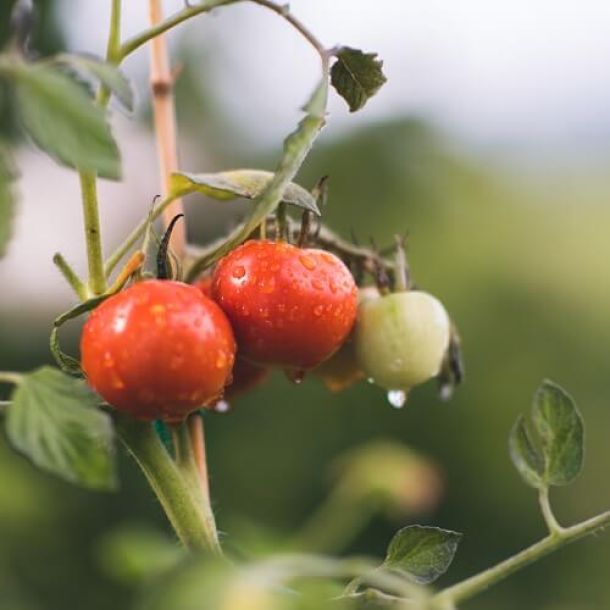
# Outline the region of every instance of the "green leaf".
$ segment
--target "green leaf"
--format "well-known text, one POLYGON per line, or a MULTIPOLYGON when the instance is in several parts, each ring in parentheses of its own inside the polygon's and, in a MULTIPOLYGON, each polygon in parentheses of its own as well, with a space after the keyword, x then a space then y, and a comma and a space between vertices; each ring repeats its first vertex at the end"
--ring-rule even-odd
POLYGON ((337 60, 331 68, 331 83, 336 90, 347 102, 351 113, 361 109, 371 97, 375 95, 387 79, 382 71, 383 62, 377 59, 377 53, 365 53, 360 50, 347 47, 342 47, 336 54, 337 60))
POLYGON ((566 485, 575 479, 580 473, 584 460, 584 423, 573 398, 558 385, 546 379, 536 391, 533 402, 530 429, 535 435, 534 439, 530 433, 525 418, 521 415, 512 430, 509 440, 509 450, 513 462, 526 482, 536 488, 543 488, 552 485, 566 485))
POLYGON ((415 525, 403 528, 397 532, 390 543, 384 563, 385 567, 396 569, 406 572, 419 584, 427 584, 432 582, 445 572, 452 562, 462 535, 456 532, 433 527, 415 525))
POLYGON ((512 430, 509 439, 509 450, 512 461, 526 483, 536 488, 543 486, 543 479, 544 461, 542 456, 533 444, 526 423, 525 418, 520 415, 512 430))
POLYGON ((8 410, 6 420, 6 430, 8 438, 13 447, 30 459, 35 465, 68 481, 93 489, 108 490, 115 488, 115 460, 113 427, 109 416, 97 408, 98 400, 82 381, 70 377, 51 367, 43 367, 25 376, 12 395, 12 402, 8 410))
MULTIPOLYGON (((254 200, 262 194, 275 175, 271 172, 260 170, 242 169, 210 174, 195 174, 180 172, 171 174, 170 191, 177 196, 198 192, 219 200, 230 200, 239 197, 254 200)), ((285 202, 311 211, 319 215, 320 213, 314 197, 304 188, 290 181, 286 186, 281 198, 285 202)))
POLYGON ((4 256, 9 241, 12 234, 12 229, 15 206, 14 185, 13 187, 14 176, 14 172, 10 158, 5 150, 0 145, 0 257, 4 256))
POLYGON ((99 81, 111 91, 127 110, 132 111, 134 106, 134 101, 133 90, 129 81, 118 68, 100 58, 91 55, 62 53, 51 58, 54 64, 65 65, 79 72, 83 72, 93 77, 99 81))
POLYGON ((582 418, 572 397, 559 386, 549 380, 545 380, 535 394, 533 408, 533 422, 541 440, 541 448, 544 458, 544 481, 551 485, 564 485, 570 483, 580 474, 584 459, 584 427, 582 418))
POLYGON ((43 65, 21 63, 9 72, 15 79, 15 89, 17 102, 23 125, 38 146, 60 162, 78 170, 95 172, 102 177, 113 179, 120 179, 120 158, 117 146, 110 132, 103 110, 93 102, 84 89, 63 73, 43 65))

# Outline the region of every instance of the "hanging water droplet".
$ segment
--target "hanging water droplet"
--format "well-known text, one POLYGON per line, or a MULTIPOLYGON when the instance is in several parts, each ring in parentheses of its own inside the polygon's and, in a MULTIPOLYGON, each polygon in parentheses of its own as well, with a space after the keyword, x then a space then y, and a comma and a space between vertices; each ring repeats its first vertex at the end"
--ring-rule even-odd
POLYGON ((392 407, 399 409, 403 407, 406 403, 407 395, 405 391, 401 390, 388 390, 387 397, 388 401, 392 407))
POLYGON ((454 387, 452 383, 443 383, 439 389, 439 396, 442 401, 447 401, 453 396, 454 387))
POLYGON ((229 402, 223 399, 219 400, 214 406, 214 411, 218 413, 225 413, 229 411, 231 407, 230 406, 229 402))
POLYGON ((366 381, 370 384, 374 384, 375 382, 373 378, 372 377, 368 377, 366 381))

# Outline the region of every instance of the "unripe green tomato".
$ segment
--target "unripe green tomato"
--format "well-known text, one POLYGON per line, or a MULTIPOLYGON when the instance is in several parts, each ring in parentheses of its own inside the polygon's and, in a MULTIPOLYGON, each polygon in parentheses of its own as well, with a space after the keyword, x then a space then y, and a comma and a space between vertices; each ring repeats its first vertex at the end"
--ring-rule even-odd
POLYGON ((448 314, 439 300, 427 293, 418 291, 407 291, 394 293, 362 301, 359 306, 355 335, 356 353, 365 374, 377 384, 389 390, 401 390, 406 391, 438 374, 450 339, 450 322, 448 314))

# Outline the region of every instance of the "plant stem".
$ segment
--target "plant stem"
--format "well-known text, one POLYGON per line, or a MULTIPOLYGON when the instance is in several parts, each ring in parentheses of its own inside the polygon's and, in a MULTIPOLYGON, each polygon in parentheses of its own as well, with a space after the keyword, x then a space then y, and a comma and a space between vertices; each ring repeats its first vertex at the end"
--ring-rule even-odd
POLYGON ((542 514, 550 534, 561 533, 564 529, 557 521, 552 510, 549 499, 549 490, 546 486, 539 490, 539 502, 542 514))
POLYGON ((462 602, 476 595, 520 569, 556 550, 587 535, 601 530, 610 525, 610 510, 597 516, 568 528, 562 528, 510 558, 482 572, 440 592, 433 597, 434 602, 441 607, 462 602))
POLYGON ((216 7, 237 2, 239 0, 206 0, 194 6, 188 6, 165 20, 156 24, 132 38, 123 43, 118 54, 119 61, 123 59, 150 40, 160 35, 194 16, 210 11, 216 7))
MULTIPOLYGON (((79 172, 81 188, 83 212, 89 276, 88 285, 90 292, 95 296, 103 293, 106 288, 106 279, 104 271, 96 178, 95 174, 91 172, 79 172)), ((107 60, 112 63, 116 61, 120 43, 121 0, 112 0, 110 28, 107 47, 107 60)), ((105 107, 110 99, 110 91, 103 85, 98 92, 97 99, 100 106, 105 107)))
MULTIPOLYGON (((170 191, 170 177, 172 172, 178 169, 178 162, 175 112, 173 90, 173 77, 171 73, 166 40, 164 34, 159 34, 151 40, 151 58, 150 77, 154 122, 154 129, 156 136, 159 165, 163 193, 166 197, 170 191)), ((181 222, 172 233, 170 240, 170 248, 179 260, 183 258, 185 249, 186 237, 186 224, 181 222)), ((163 212, 163 223, 166 228, 175 216, 184 212, 181 199, 175 197, 163 212)), ((162 9, 160 0, 149 0, 149 14, 151 26, 156 28, 162 21, 162 9)))
POLYGON ((185 546, 192 550, 205 550, 219 552, 217 540, 210 529, 206 514, 201 502, 197 486, 188 479, 167 452, 150 423, 139 422, 125 416, 117 417, 117 429, 119 436, 142 470, 163 508, 178 537, 185 546))
POLYGON ((22 374, 16 372, 0 371, 0 383, 17 385, 21 382, 23 377, 22 374))
POLYGON ((106 287, 106 282, 104 272, 99 215, 95 172, 79 172, 82 196, 82 202, 86 244, 89 276, 88 282, 89 290, 94 296, 104 293, 106 287))
POLYGON ((86 285, 81 280, 70 266, 63 256, 59 253, 56 253, 53 258, 54 263, 77 295, 81 301, 85 301, 88 297, 86 285))

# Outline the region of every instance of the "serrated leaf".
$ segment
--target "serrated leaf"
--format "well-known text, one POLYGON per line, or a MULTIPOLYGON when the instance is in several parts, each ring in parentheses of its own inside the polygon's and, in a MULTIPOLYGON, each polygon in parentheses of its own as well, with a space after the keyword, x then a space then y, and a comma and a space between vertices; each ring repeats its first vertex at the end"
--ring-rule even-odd
POLYGON ((386 567, 403 571, 407 573, 419 584, 427 584, 432 582, 445 572, 452 562, 462 535, 456 532, 439 528, 415 525, 403 528, 396 533, 389 545, 384 565, 386 567))
POLYGON ((14 173, 10 159, 7 152, 0 146, 0 257, 4 256, 11 236, 15 209, 14 173))
POLYGON ((520 415, 512 430, 509 439, 509 450, 512 461, 526 483, 536 488, 539 488, 544 485, 542 477, 543 476, 544 462, 543 458, 533 444, 527 429, 525 418, 520 415))
POLYGON ((109 417, 97 407, 98 400, 87 387, 83 381, 72 378, 51 367, 43 367, 25 376, 12 395, 12 402, 8 410, 6 420, 6 430, 8 438, 13 447, 30 459, 35 465, 68 481, 85 487, 102 490, 115 489, 115 462, 113 426, 109 417))
POLYGON ((572 397, 558 385, 546 379, 535 393, 533 408, 533 422, 541 440, 541 448, 544 458, 544 479, 547 484, 554 485, 565 485, 571 482, 580 474, 584 459, 584 426, 582 418, 572 397))
POLYGON ((111 91, 127 110, 132 111, 134 104, 133 90, 129 81, 118 68, 93 55, 79 54, 71 54, 63 53, 53 57, 52 61, 58 64, 67 66, 77 71, 86 73, 99 81, 111 91))
POLYGON ((117 146, 112 136, 103 111, 100 107, 95 105, 93 101, 82 88, 66 75, 52 68, 42 65, 22 63, 10 72, 15 79, 15 91, 22 122, 26 130, 39 147, 60 162, 78 170, 95 172, 102 177, 113 179, 120 179, 120 158, 117 146))
MULTIPOLYGON (((240 197, 253 200, 260 196, 265 190, 274 176, 273 172, 249 169, 238 169, 218 173, 202 174, 195 174, 183 172, 176 172, 171 175, 170 190, 175 196, 181 196, 191 193, 198 192, 219 200, 230 200, 240 197)), ((282 197, 282 201, 311 211, 319 215, 320 213, 314 197, 304 188, 290 181, 285 188, 282 197)))
POLYGON ((345 100, 348 104, 351 113, 362 108, 371 97, 375 95, 387 79, 382 71, 383 62, 377 59, 377 53, 365 53, 360 50, 347 47, 342 47, 336 54, 337 61, 333 65, 331 69, 331 83, 336 90, 345 100))

